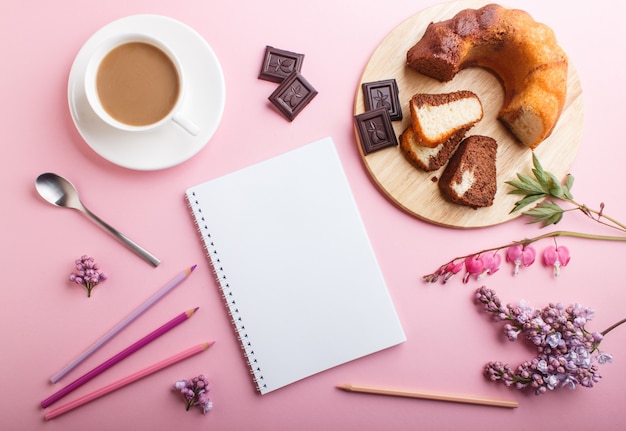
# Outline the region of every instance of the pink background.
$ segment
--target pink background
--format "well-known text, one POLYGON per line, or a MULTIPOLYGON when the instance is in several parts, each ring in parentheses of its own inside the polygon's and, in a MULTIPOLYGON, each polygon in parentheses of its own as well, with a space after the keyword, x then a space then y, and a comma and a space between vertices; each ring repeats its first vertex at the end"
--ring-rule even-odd
MULTIPOLYGON (((626 370, 625 328, 616 329, 601 345, 615 357, 614 363, 601 367, 602 380, 592 389, 561 390, 541 396, 526 395, 486 381, 480 372, 487 361, 499 359, 515 365, 535 354, 522 343, 507 343, 496 326, 473 303, 473 291, 483 283, 496 290, 506 303, 525 299, 539 308, 552 301, 579 302, 597 310, 588 328, 599 332, 626 315, 623 275, 624 245, 563 238, 557 242, 570 248, 573 258, 557 280, 538 263, 513 278, 507 265, 489 279, 462 284, 459 278, 445 286, 424 284, 420 278, 451 258, 546 232, 520 219, 487 229, 459 230, 437 227, 397 210, 372 184, 359 157, 352 128, 352 102, 363 67, 382 38, 404 19, 437 2, 428 0, 354 1, 317 0, 308 6, 283 0, 231 2, 141 0, 89 2, 73 0, 51 2, 4 0, 0 6, 2 51, 0 75, 3 196, 1 261, 3 278, 0 301, 1 377, 0 425, 4 430, 211 429, 215 430, 454 429, 618 429, 626 418, 623 393, 626 370), (328 371, 262 397, 255 392, 182 196, 189 186, 326 136, 334 139, 408 339, 405 344, 328 371), (168 15, 192 27, 208 41, 221 61, 228 91, 224 114, 217 133, 197 156, 178 166, 161 171, 141 172, 118 167, 97 156, 82 140, 72 123, 67 104, 67 79, 73 59, 84 42, 104 24, 138 12, 168 15), (65 398, 66 402, 166 356, 206 340, 217 340, 211 350, 47 423, 38 403, 61 386, 48 383, 49 377, 182 269, 196 263, 200 265, 191 278, 61 382, 66 384, 181 311, 200 306, 194 318, 65 398), (256 79, 265 44, 305 53, 306 78, 319 90, 319 96, 290 124, 266 102, 276 84, 256 79), (33 179, 46 170, 66 175, 79 187, 88 208, 162 258, 162 264, 154 270, 77 213, 51 207, 36 195, 33 179), (361 383, 515 399, 521 404, 517 410, 345 393, 334 388, 339 383, 361 383), (206 372, 211 382, 214 410, 204 417, 199 410, 185 412, 183 402, 168 388, 175 380, 206 372), (66 282, 73 260, 83 254, 92 254, 111 277, 87 299, 83 289, 66 282)), ((623 103, 626 93, 623 83, 624 3, 605 0, 568 7, 562 2, 510 0, 507 5, 528 10, 536 19, 552 26, 579 73, 586 105, 583 141, 571 172, 575 175, 574 197, 596 209, 605 201, 607 214, 626 220, 626 202, 623 197, 623 103)), ((572 212, 557 228, 613 233, 572 212)))

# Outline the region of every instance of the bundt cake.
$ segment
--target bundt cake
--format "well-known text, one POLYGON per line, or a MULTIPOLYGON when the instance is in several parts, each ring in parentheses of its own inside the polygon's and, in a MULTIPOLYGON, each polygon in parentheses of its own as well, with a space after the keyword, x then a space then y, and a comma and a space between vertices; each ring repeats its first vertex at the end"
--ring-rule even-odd
POLYGON ((400 148, 411 163, 418 168, 427 172, 438 170, 442 166, 447 163, 459 143, 464 137, 469 128, 462 129, 458 131, 445 141, 435 147, 428 147, 421 145, 415 135, 413 128, 409 125, 400 136, 400 148))
POLYGON ((420 145, 428 147, 436 147, 446 141, 459 130, 469 128, 482 119, 483 115, 482 105, 477 95, 470 91, 457 91, 457 92, 438 94, 415 94, 410 101, 411 124, 415 137, 420 145))
POLYGON ((461 142, 443 172, 438 183, 440 191, 444 197, 455 203, 475 208, 492 206, 497 189, 496 172, 496 165, 497 143, 493 138, 479 135, 474 135, 466 138, 461 142))
POLYGON ((407 53, 407 65, 421 73, 441 81, 449 81, 463 68, 475 66, 486 68, 501 80, 504 88, 504 101, 498 117, 519 141, 533 149, 551 134, 564 106, 567 88, 568 60, 566 54, 558 45, 553 31, 547 26, 537 22, 525 11, 504 8, 494 3, 478 9, 464 9, 448 20, 429 24, 423 36, 407 53))

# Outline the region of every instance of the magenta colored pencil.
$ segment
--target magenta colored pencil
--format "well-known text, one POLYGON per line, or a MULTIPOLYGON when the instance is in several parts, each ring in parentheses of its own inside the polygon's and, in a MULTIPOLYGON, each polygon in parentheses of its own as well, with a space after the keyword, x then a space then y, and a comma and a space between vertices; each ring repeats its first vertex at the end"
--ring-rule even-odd
POLYGON ((156 339, 183 322, 193 315, 198 308, 196 308, 182 313, 133 344, 93 369, 66 386, 41 402, 41 407, 45 408, 51 405, 90 380, 116 364, 156 339))

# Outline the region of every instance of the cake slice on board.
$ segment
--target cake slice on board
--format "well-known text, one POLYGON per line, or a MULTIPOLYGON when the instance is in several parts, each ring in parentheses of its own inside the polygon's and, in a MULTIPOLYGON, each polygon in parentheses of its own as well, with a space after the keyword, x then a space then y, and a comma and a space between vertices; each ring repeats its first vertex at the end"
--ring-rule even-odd
POLYGON ((411 126, 420 145, 433 148, 448 140, 451 136, 460 130, 471 127, 482 119, 483 115, 482 105, 477 95, 470 91, 463 90, 449 93, 433 94, 416 94, 411 98, 410 103, 411 126))
POLYGON ((436 170, 447 163, 459 143, 470 129, 483 118, 482 105, 477 95, 470 91, 457 91, 452 93, 429 94, 417 93, 409 101, 411 120, 410 124, 400 136, 400 147, 408 159, 417 167, 427 172, 436 170))
POLYGON ((446 140, 435 147, 429 147, 421 145, 412 127, 408 126, 400 136, 400 147, 410 161, 418 168, 428 172, 434 171, 446 164, 461 141, 469 128, 463 128, 454 133, 446 140))
POLYGON ((438 182, 440 191, 445 198, 455 203, 475 208, 492 206, 497 188, 496 173, 496 163, 497 143, 493 138, 479 135, 474 135, 464 139, 460 144, 444 170, 438 182))

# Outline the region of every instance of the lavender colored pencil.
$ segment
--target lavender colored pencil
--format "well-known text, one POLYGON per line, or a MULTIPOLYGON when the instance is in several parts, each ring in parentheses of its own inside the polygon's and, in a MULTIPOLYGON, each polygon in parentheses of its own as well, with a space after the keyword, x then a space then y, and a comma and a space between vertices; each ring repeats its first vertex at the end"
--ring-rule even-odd
POLYGON ((46 408, 62 398, 66 395, 124 359, 143 347, 161 336, 186 320, 193 315, 198 308, 196 308, 182 313, 133 344, 77 379, 41 402, 41 407, 46 408))
POLYGON ((67 365, 61 370, 51 377, 50 381, 53 383, 57 382, 82 362, 136 319, 163 297, 184 281, 193 271, 197 267, 194 265, 178 275, 148 299, 121 321, 107 333, 81 354, 67 365))

